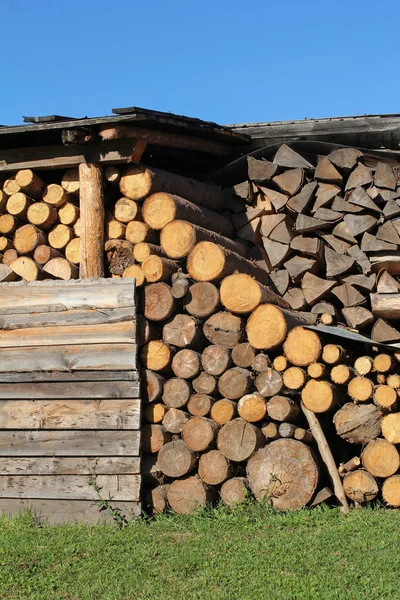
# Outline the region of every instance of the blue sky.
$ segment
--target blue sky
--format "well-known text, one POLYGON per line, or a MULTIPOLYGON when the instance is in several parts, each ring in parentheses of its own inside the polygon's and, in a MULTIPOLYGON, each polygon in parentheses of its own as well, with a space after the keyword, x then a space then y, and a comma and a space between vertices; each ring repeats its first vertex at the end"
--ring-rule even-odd
POLYGON ((399 0, 330 0, 231 1, 221 0, 182 1, 90 0, 0 0, 1 50, 0 125, 21 123, 21 115, 59 114, 78 117, 110 114, 112 107, 132 105, 183 114, 223 123, 300 119, 304 118, 400 112, 399 41, 400 6, 399 0))

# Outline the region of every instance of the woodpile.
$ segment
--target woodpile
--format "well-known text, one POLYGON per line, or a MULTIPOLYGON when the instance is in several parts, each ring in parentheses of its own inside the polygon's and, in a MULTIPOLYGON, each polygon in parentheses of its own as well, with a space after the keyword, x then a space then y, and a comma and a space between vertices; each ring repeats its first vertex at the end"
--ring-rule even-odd
POLYGON ((80 252, 79 221, 79 178, 77 169, 72 169, 64 173, 57 183, 48 183, 33 171, 26 169, 18 172, 4 182, 0 189, 0 281, 4 282, 22 279, 28 281, 48 279, 75 279, 79 277, 80 252))
MULTIPOLYGON (((249 161, 249 181, 235 189, 249 205, 246 210, 237 210, 238 200, 228 202, 222 214, 225 196, 218 188, 152 169, 131 167, 119 178, 121 194, 107 225, 106 257, 112 277, 135 277, 139 288, 140 331, 144 410, 143 444, 145 465, 151 465, 147 478, 149 504, 156 513, 169 507, 184 514, 220 499, 229 506, 251 494, 281 509, 293 509, 333 498, 347 511, 347 502, 368 502, 377 496, 380 488, 387 504, 395 503, 398 464, 396 444, 400 442, 400 413, 396 412, 400 382, 396 358, 370 347, 341 345, 306 328, 318 322, 332 324, 352 310, 370 312, 369 295, 376 287, 371 251, 365 248, 365 232, 372 236, 382 216, 373 217, 369 202, 362 206, 354 202, 364 189, 377 188, 373 202, 383 210, 388 202, 381 179, 382 166, 373 174, 363 165, 361 154, 353 151, 331 156, 316 167, 282 147, 276 164, 265 161, 249 161), (356 214, 359 231, 352 229, 353 240, 346 241, 339 225, 348 223, 344 216, 356 214), (271 258, 280 248, 283 259, 272 266, 271 258), (340 306, 339 299, 347 297, 349 302, 340 306), (292 300, 303 297, 299 306, 292 300)), ((388 273, 379 276, 390 282, 388 273)))

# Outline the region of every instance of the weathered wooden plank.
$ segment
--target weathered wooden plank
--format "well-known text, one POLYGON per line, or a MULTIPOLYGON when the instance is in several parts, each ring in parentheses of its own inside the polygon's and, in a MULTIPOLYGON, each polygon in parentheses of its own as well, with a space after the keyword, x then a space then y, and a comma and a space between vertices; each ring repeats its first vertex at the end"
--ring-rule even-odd
POLYGON ((119 400, 77 400, 67 399, 65 400, 0 400, 0 429, 32 429, 45 430, 52 429, 63 430, 100 429, 137 430, 140 426, 140 413, 141 403, 139 399, 133 400, 129 399, 119 400))
MULTIPOLYGON (((88 482, 89 478, 85 475, 37 475, 22 476, 16 475, 0 476, 0 498, 56 499, 65 500, 98 500, 98 496, 88 482)), ((97 484, 101 489, 101 494, 104 499, 112 498, 115 500, 139 502, 140 498, 140 475, 99 475, 96 479, 97 484)))
POLYGON ((8 457, 0 458, 0 475, 84 475, 88 476, 92 474, 94 470, 97 475, 119 475, 140 474, 140 457, 121 457, 98 457, 81 458, 57 457, 22 458, 8 457))
MULTIPOLYGON (((0 513, 15 515, 28 510, 32 511, 35 517, 41 524, 47 523, 51 525, 59 524, 67 522, 72 522, 95 523, 104 521, 109 522, 113 521, 109 514, 105 511, 100 512, 93 501, 71 500, 50 500, 28 499, 8 499, 0 498, 0 513)), ((139 502, 111 502, 112 506, 119 509, 126 518, 133 518, 141 515, 141 506, 139 502)))
MULTIPOLYGON (((69 373, 70 381, 28 383, 25 373, 17 374, 13 374, 16 383, 0 383, 0 399, 5 400, 9 400, 26 399, 30 400, 35 399, 86 399, 139 398, 140 392, 138 381, 77 381, 73 380, 81 373, 69 373), (24 376, 25 382, 19 382, 24 376)), ((7 374, 3 374, 4 379, 7 374)))
POLYGON ((28 456, 119 456, 138 456, 140 447, 140 431, 134 431, 32 431, 28 432, 24 431, 11 430, 7 431, 0 431, 0 456, 13 456, 17 457, 28 456))
POLYGON ((21 282, 0 284, 0 314, 59 312, 76 309, 107 309, 135 307, 135 290, 134 279, 94 279, 88 280, 53 281, 25 283, 21 282))
POLYGON ((96 344, 42 347, 28 346, 21 348, 0 348, 0 372, 64 371, 89 370, 105 371, 110 370, 132 370, 136 368, 136 344, 96 344))
MULTIPOLYGON (((31 382, 35 383, 46 382, 77 382, 117 381, 116 386, 121 381, 126 381, 135 382, 139 381, 139 372, 135 370, 133 371, 86 371, 64 372, 43 372, 21 373, 0 373, 0 383, 24 383, 31 382)), ((138 397, 134 394, 133 397, 138 397)), ((131 393, 129 397, 133 395, 131 393)))
POLYGON ((135 310, 133 306, 124 308, 104 309, 90 309, 82 310, 78 309, 59 312, 33 313, 13 313, 0 315, 0 329, 7 330, 32 328, 41 327, 57 327, 87 325, 98 325, 107 323, 112 324, 128 321, 132 321, 132 326, 136 332, 135 314, 135 310))
POLYGON ((0 348, 7 348, 32 346, 44 346, 92 344, 108 344, 121 343, 126 344, 135 342, 135 326, 133 321, 124 321, 119 323, 115 323, 79 325, 57 326, 47 326, 45 333, 42 327, 34 327, 21 329, 5 330, 0 329, 0 348))

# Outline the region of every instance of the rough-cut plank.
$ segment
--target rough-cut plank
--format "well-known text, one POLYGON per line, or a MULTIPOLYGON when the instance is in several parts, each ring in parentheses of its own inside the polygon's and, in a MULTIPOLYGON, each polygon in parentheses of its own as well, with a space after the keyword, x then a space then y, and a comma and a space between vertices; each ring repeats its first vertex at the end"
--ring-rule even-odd
POLYGON ((45 333, 42 327, 33 327, 26 329, 0 330, 0 348, 10 348, 32 346, 42 346, 65 345, 94 344, 133 343, 135 339, 135 327, 133 322, 126 321, 119 323, 92 325, 71 325, 62 327, 56 326, 47 326, 45 333))
MULTIPOLYGON (((0 498, 58 499, 67 500, 98 500, 98 496, 89 484, 87 475, 47 475, 43 476, 39 475, 17 476, 0 476, 0 498)), ((138 502, 140 498, 140 475, 100 475, 95 479, 104 498, 112 498, 117 501, 122 500, 138 502)))
POLYGON ((0 372, 21 372, 44 371, 106 370, 132 370, 136 368, 136 344, 101 344, 62 346, 54 346, 47 348, 40 346, 26 346, 22 349, 18 348, 0 348, 0 372))
POLYGON ((20 379, 29 379, 21 377, 26 374, 17 374, 14 383, 0 383, 0 396, 1 400, 14 399, 81 399, 90 399, 135 398, 139 398, 139 386, 137 381, 75 381, 75 374, 71 374, 69 381, 56 382, 52 383, 48 382, 34 383, 20 383, 20 379))
MULTIPOLYGON (((93 309, 81 310, 77 309, 68 311, 39 313, 19 313, 13 314, 10 310, 9 314, 0 315, 0 329, 5 330, 25 329, 36 328, 42 332, 42 336, 48 332, 43 332, 43 327, 56 328, 58 331, 65 326, 84 326, 99 325, 109 323, 114 325, 122 322, 131 321, 130 327, 135 329, 135 310, 133 306, 128 308, 104 309, 99 310, 93 309)), ((30 336, 30 331, 26 333, 30 336)), ((2 335, 5 335, 3 330, 2 335)))
POLYGON ((53 429, 73 429, 77 430, 86 429, 101 429, 136 430, 140 428, 140 400, 131 400, 127 399, 121 400, 114 399, 110 400, 77 400, 68 399, 64 400, 37 400, 33 401, 25 400, 15 401, 17 400, 0 401, 0 429, 53 429))
POLYGON ((100 279, 87 281, 76 280, 65 282, 37 282, 27 283, 23 282, 0 284, 0 314, 36 312, 54 312, 70 310, 78 308, 110 309, 135 306, 135 289, 133 280, 100 279))
POLYGON ((79 166, 80 196, 81 241, 80 276, 85 279, 95 278, 104 276, 104 255, 103 251, 104 241, 104 205, 102 175, 102 169, 98 164, 81 163, 79 166))
POLYGON ((6 457, 0 458, 0 475, 84 475, 88 476, 93 474, 94 468, 97 475, 125 475, 140 474, 140 457, 125 456, 115 457, 91 457, 87 458, 69 457, 47 457, 28 457, 24 458, 6 457))
POLYGON ((138 456, 140 447, 140 432, 135 431, 30 431, 7 430, 9 431, 0 431, 0 456, 7 457, 60 456, 138 456))
MULTIPOLYGON (((16 515, 22 511, 32 510, 41 524, 47 523, 53 525, 69 522, 97 523, 103 521, 112 522, 110 515, 105 511, 100 512, 96 505, 92 501, 72 500, 50 500, 28 499, 17 499, 0 499, 0 513, 16 515)), ((139 517, 141 514, 141 504, 138 502, 112 502, 112 507, 120 509, 122 515, 125 515, 128 519, 131 517, 139 517)))

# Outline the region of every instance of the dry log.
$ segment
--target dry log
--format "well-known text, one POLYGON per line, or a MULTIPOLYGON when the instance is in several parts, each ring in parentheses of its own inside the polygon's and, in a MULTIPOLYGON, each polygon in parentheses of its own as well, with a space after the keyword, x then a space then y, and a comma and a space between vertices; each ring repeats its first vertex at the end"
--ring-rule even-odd
POLYGON ((20 187, 21 191, 31 197, 36 199, 40 199, 45 188, 45 184, 41 178, 35 173, 29 169, 25 169, 17 172, 15 178, 16 184, 20 187))
POLYGON ((218 382, 218 389, 220 394, 224 397, 231 400, 237 400, 249 392, 253 385, 253 378, 251 372, 245 369, 238 367, 233 367, 235 368, 228 369, 220 378, 218 382))
POLYGON ((153 489, 149 493, 149 502, 152 512, 157 514, 161 513, 165 511, 168 505, 167 496, 170 485, 168 484, 162 484, 153 489))
POLYGON ((185 309, 189 314, 200 317, 207 317, 214 313, 218 309, 220 301, 219 290, 215 285, 209 282, 202 283, 196 283, 190 286, 188 294, 184 297, 184 303, 185 309))
POLYGON ((307 256, 311 256, 313 258, 319 258, 321 254, 321 241, 317 238, 310 237, 306 237, 298 235, 291 241, 290 246, 291 249, 307 256))
POLYGON ((209 317, 205 323, 203 329, 205 336, 212 344, 216 344, 231 349, 237 344, 242 341, 244 334, 242 321, 239 317, 228 312, 218 312, 209 317))
POLYGON ((220 485, 230 477, 232 476, 233 469, 226 457, 218 450, 211 450, 200 457, 198 468, 199 477, 207 484, 212 485, 220 485))
POLYGON ((387 354, 382 353, 375 356, 373 360, 373 366, 374 370, 380 373, 388 373, 392 368, 394 364, 391 356, 387 354))
POLYGON ((211 418, 219 425, 223 425, 227 423, 233 419, 236 415, 237 411, 236 407, 236 403, 230 400, 226 399, 221 399, 214 403, 211 408, 211 418))
POLYGON ((118 221, 124 224, 128 224, 130 222, 135 220, 139 216, 140 212, 139 207, 135 201, 128 198, 122 197, 116 203, 114 209, 114 218, 118 221))
POLYGON ((319 161, 315 170, 314 176, 316 180, 321 181, 327 183, 332 183, 340 186, 343 181, 343 177, 335 167, 328 157, 322 157, 319 161))
POLYGON ((267 404, 267 410, 268 416, 272 419, 276 421, 282 422, 286 421, 291 422, 295 422, 298 418, 300 411, 299 405, 293 399, 282 396, 274 396, 270 398, 267 404))
POLYGON ((77 279, 79 276, 79 269, 74 265, 70 263, 67 259, 60 257, 56 257, 47 262, 43 267, 43 271, 48 274, 57 279, 68 280, 73 279, 77 279))
POLYGON ((13 249, 13 243, 5 237, 4 236, 0 236, 0 251, 1 253, 5 252, 10 249, 13 249))
POLYGON ((341 361, 345 360, 346 356, 346 353, 343 347, 339 346, 335 344, 328 344, 323 347, 322 356, 322 360, 326 363, 330 365, 334 365, 341 361))
POLYGON ((67 193, 75 195, 79 194, 80 186, 79 173, 77 168, 73 168, 66 171, 63 176, 61 182, 62 187, 67 193))
POLYGON ((60 223, 67 225, 72 225, 76 222, 79 217, 80 213, 79 207, 75 204, 71 202, 65 202, 58 211, 58 216, 60 223))
MULTIPOLYGON (((259 373, 266 370, 270 366, 270 362, 269 358, 266 354, 262 353, 258 353, 254 358, 251 364, 251 369, 257 373, 259 373)), ((278 371, 282 369, 276 368, 275 364, 274 363, 274 368, 278 371)), ((274 361, 275 362, 276 358, 274 361)))
POLYGON ((106 230, 106 237, 109 239, 124 239, 125 237, 126 226, 122 223, 114 219, 110 219, 107 223, 106 230))
POLYGON ((46 187, 43 196, 43 201, 47 203, 56 208, 60 207, 71 198, 63 187, 57 184, 51 184, 46 187))
POLYGON ((150 453, 156 453, 160 450, 162 446, 170 441, 171 435, 165 429, 162 425, 158 424, 144 424, 141 429, 142 443, 142 451, 150 453))
POLYGON ((158 232, 151 230, 146 223, 136 220, 128 223, 125 230, 125 239, 134 244, 145 242, 153 243, 157 244, 159 241, 159 237, 158 232))
POLYGON ((361 377, 357 376, 352 379, 349 383, 347 389, 348 394, 354 401, 359 402, 366 402, 372 397, 374 389, 373 384, 371 380, 365 377, 361 377))
POLYGON ((247 459, 259 448, 263 447, 266 443, 266 439, 260 430, 254 425, 245 421, 241 417, 230 421, 221 428, 218 434, 218 448, 225 457, 234 462, 242 462, 247 459))
POLYGON ((379 488, 374 478, 367 472, 361 469, 357 470, 346 474, 343 481, 343 488, 346 495, 349 499, 360 504, 372 501, 377 495, 379 491, 379 488))
POLYGON ((48 241, 51 246, 56 249, 60 250, 64 249, 67 245, 74 237, 73 229, 67 226, 62 224, 58 224, 49 232, 48 237, 48 241))
POLYGON ((173 378, 167 379, 163 385, 162 392, 162 399, 165 405, 169 408, 181 408, 186 405, 192 393, 190 385, 186 380, 180 378, 174 377, 173 378))
POLYGON ((400 387, 400 375, 394 374, 387 376, 386 382, 388 386, 393 388, 395 389, 399 389, 400 387))
POLYGON ((298 366, 307 366, 314 362, 318 361, 322 350, 320 338, 316 332, 298 326, 290 330, 283 345, 284 354, 293 365, 298 366))
POLYGON ((49 246, 45 245, 38 245, 35 249, 33 254, 33 258, 39 265, 43 265, 50 261, 53 258, 62 257, 62 254, 55 249, 54 249, 49 246))
POLYGON ((269 287, 262 285, 257 281, 248 275, 241 273, 236 273, 227 277, 222 281, 220 289, 220 295, 221 301, 225 308, 232 312, 240 314, 246 314, 251 312, 261 304, 268 303, 274 304, 283 308, 289 308, 288 304, 273 292, 269 287))
POLYGON ((123 195, 134 200, 142 200, 151 194, 158 192, 163 192, 177 195, 199 206, 203 206, 212 210, 219 211, 223 209, 225 201, 224 196, 221 190, 213 184, 201 182, 157 169, 143 166, 130 166, 123 174, 120 180, 120 189, 123 195))
POLYGON ((267 262, 269 270, 274 269, 280 266, 287 256, 290 250, 290 246, 287 244, 283 244, 263 237, 262 243, 268 260, 267 262))
POLYGON ((335 415, 333 420, 338 435, 347 441, 354 444, 367 444, 372 440, 377 438, 381 431, 381 412, 372 404, 363 404, 359 405, 351 402, 344 405, 335 415))
POLYGON ((80 238, 75 238, 68 243, 65 249, 65 256, 68 261, 73 264, 78 265, 80 264, 80 238))
POLYGON ((334 384, 343 385, 348 384, 350 380, 353 376, 353 372, 351 368, 346 365, 341 364, 333 367, 330 374, 330 378, 334 384))
POLYGON ((149 256, 153 255, 160 256, 164 256, 162 249, 158 246, 145 242, 141 242, 134 245, 133 251, 133 255, 136 261, 140 263, 144 262, 149 256))
POLYGON ((15 249, 10 249, 6 251, 5 250, 3 257, 3 264, 7 266, 8 266, 12 263, 18 258, 18 254, 15 249))
POLYGON ((159 340, 152 340, 143 346, 140 355, 141 361, 145 367, 153 371, 161 371, 165 369, 170 365, 172 358, 172 349, 166 344, 159 340))
POLYGON ((370 442, 363 450, 361 457, 363 466, 372 476, 382 478, 390 477, 392 475, 397 472, 400 466, 400 458, 399 453, 396 447, 386 440, 381 439, 377 439, 370 442))
POLYGON ((345 473, 353 471, 359 467, 360 467, 361 463, 361 459, 357 456, 351 459, 345 463, 341 463, 338 469, 339 473, 341 477, 344 477, 345 473))
POLYGON ((169 408, 164 417, 162 423, 165 430, 172 434, 181 434, 184 425, 190 417, 188 413, 182 410, 174 408, 169 408))
POLYGON ((122 278, 130 278, 135 279, 135 284, 136 288, 143 286, 145 282, 145 277, 143 272, 140 266, 138 265, 128 265, 124 270, 122 274, 122 278))
MULTIPOLYGON (((283 343, 289 331, 296 326, 304 324, 312 324, 314 321, 313 316, 306 313, 296 313, 285 310, 271 304, 263 304, 256 308, 250 316, 247 322, 246 329, 249 343, 256 349, 271 349, 276 347, 283 343)), ((302 338, 302 334, 299 330, 299 334, 302 338)), ((317 360, 318 356, 311 361, 317 360)), ((299 346, 302 346, 300 341, 299 346)))
POLYGON ((143 204, 142 213, 143 218, 150 228, 154 230, 161 230, 169 223, 176 220, 187 221, 193 225, 197 225, 206 230, 214 231, 227 238, 233 237, 233 227, 230 220, 215 212, 199 206, 181 197, 162 192, 150 195, 143 204))
POLYGON ((385 503, 391 506, 396 508, 400 506, 400 475, 393 475, 384 481, 382 487, 382 497, 385 503))
POLYGON ((292 437, 297 440, 303 442, 307 444, 311 444, 315 442, 314 436, 311 432, 300 427, 295 427, 294 436, 292 437))
POLYGON ((56 222, 58 218, 58 213, 56 209, 50 205, 44 202, 36 202, 29 206, 27 213, 27 218, 30 223, 42 229, 46 230, 51 228, 56 222))
POLYGON ((396 407, 398 398, 396 390, 388 385, 382 384, 383 385, 378 385, 375 389, 373 398, 376 405, 383 410, 392 410, 396 407))
POLYGON ((283 383, 286 388, 290 390, 300 390, 304 385, 306 381, 306 374, 304 370, 298 367, 293 366, 284 371, 283 376, 283 383))
POLYGON ((356 165, 359 159, 363 156, 361 151, 357 149, 348 147, 344 147, 333 151, 328 155, 329 160, 336 166, 341 169, 348 171, 351 171, 356 165))
POLYGON ((282 390, 283 384, 282 376, 279 372, 272 368, 268 368, 264 371, 263 371, 257 375, 255 383, 257 389, 261 395, 267 397, 271 397, 277 395, 282 390))
POLYGON ((287 203, 287 206, 289 210, 295 213, 302 213, 306 210, 313 199, 315 195, 317 188, 317 182, 311 182, 305 185, 304 185, 300 192, 292 197, 287 203))
POLYGON ((198 376, 201 368, 201 358, 199 354, 193 350, 189 349, 182 349, 173 358, 171 367, 175 375, 184 379, 192 379, 198 376))
POLYGON ((343 255, 336 252, 327 247, 325 247, 326 276, 329 278, 334 278, 345 273, 351 269, 355 261, 355 259, 349 256, 343 255))
POLYGON ((364 303, 365 299, 363 295, 351 285, 347 283, 333 288, 331 293, 341 302, 344 307, 350 307, 358 305, 364 303))
POLYGON ((311 500, 318 484, 319 476, 318 467, 308 446, 298 441, 290 439, 281 439, 272 442, 251 457, 247 465, 247 473, 250 489, 258 500, 268 501, 276 508, 282 510, 293 510, 303 507, 311 500))
POLYGON ((192 381, 193 388, 197 393, 202 394, 206 394, 211 395, 217 392, 217 382, 216 378, 212 375, 203 371, 202 371, 199 376, 192 381))
POLYGON ((311 363, 307 368, 307 373, 310 377, 314 379, 318 379, 324 376, 325 374, 326 368, 324 364, 317 362, 313 363, 311 363))
POLYGON ((396 189, 397 182, 396 177, 394 173, 392 168, 387 164, 382 162, 378 162, 375 170, 374 177, 374 185, 378 187, 392 190, 396 189))
POLYGON ((177 440, 166 443, 162 446, 159 452, 158 459, 158 464, 161 471, 168 477, 176 478, 185 476, 195 468, 197 461, 196 454, 189 449, 182 440, 177 440))
POLYGON ((294 438, 294 434, 296 429, 296 426, 290 423, 289 423, 284 422, 280 424, 278 429, 280 437, 288 439, 289 438, 294 438))
POLYGON ((248 494, 248 483, 246 478, 242 477, 236 477, 228 480, 224 482, 221 488, 220 493, 221 498, 225 505, 229 507, 235 504, 243 502, 246 498, 248 494))
POLYGON ((323 413, 333 409, 336 405, 338 401, 338 395, 334 386, 329 381, 322 380, 310 379, 306 384, 301 393, 302 402, 307 409, 315 413, 323 413))
POLYGON ((232 350, 231 356, 234 364, 239 367, 247 368, 251 367, 253 361, 255 357, 256 353, 253 347, 249 343, 245 342, 243 343, 236 344, 232 350))
POLYGON ((205 372, 213 376, 220 376, 228 369, 231 363, 231 353, 227 348, 217 345, 210 345, 205 348, 201 357, 202 366, 205 372))
POLYGON ((393 413, 383 417, 381 424, 382 433, 385 438, 390 442, 394 444, 400 444, 400 413, 393 413))
POLYGON ((300 311, 306 309, 307 304, 302 288, 290 288, 284 295, 283 297, 289 305, 292 310, 296 311, 300 311))
POLYGON ((211 448, 216 438, 218 430, 218 426, 210 419, 203 417, 191 417, 184 425, 182 431, 182 438, 188 448, 196 452, 202 452, 211 448))
POLYGON ((29 208, 33 202, 27 195, 21 192, 17 192, 19 193, 14 194, 7 199, 6 209, 9 214, 20 220, 25 222, 27 219, 27 212, 29 208))
POLYGON ((146 285, 144 289, 144 316, 151 321, 157 321, 155 322, 163 321, 171 317, 175 309, 175 302, 172 296, 170 287, 165 283, 159 283, 146 285))
POLYGON ((240 241, 236 241, 222 236, 217 233, 208 230, 200 226, 192 224, 186 221, 178 220, 169 223, 162 228, 160 235, 160 243, 163 250, 168 257, 175 259, 186 257, 199 242, 210 242, 232 251, 242 256, 246 256, 247 252, 246 248, 240 241))
MULTIPOLYGON (((164 378, 158 373, 156 373, 147 369, 141 369, 142 387, 142 400, 147 403, 155 402, 161 398, 163 391, 163 387, 166 382, 164 378)), ((163 398, 164 404, 165 402, 163 398)))
POLYGON ((146 422, 156 424, 162 423, 166 412, 166 409, 164 405, 160 403, 154 403, 143 406, 143 417, 146 422))
POLYGON ((179 347, 193 346, 198 342, 202 331, 199 323, 194 317, 183 314, 179 314, 174 316, 171 320, 164 325, 163 330, 163 340, 167 343, 179 347))
POLYGON ((41 269, 37 263, 32 259, 26 256, 22 256, 17 258, 14 262, 9 265, 10 269, 15 273, 27 281, 34 281, 42 278, 42 273, 41 269))
POLYGON ((191 514, 200 508, 205 507, 213 501, 213 496, 211 491, 202 481, 198 475, 194 475, 183 479, 173 481, 168 490, 167 498, 170 506, 173 511, 179 514, 191 514))
POLYGON ((153 283, 163 281, 169 281, 172 274, 178 270, 179 264, 174 261, 162 257, 151 255, 141 264, 142 271, 147 281, 153 283))
POLYGON ((32 224, 28 224, 21 227, 15 232, 13 240, 13 244, 16 251, 20 254, 28 254, 34 251, 37 246, 45 243, 46 239, 44 233, 39 229, 32 224))
MULTIPOLYGON (((279 355, 273 359, 273 368, 277 371, 282 372, 284 371, 289 367, 287 358, 283 355, 279 355)), ((267 363, 264 369, 256 369, 257 371, 261 371, 266 369, 269 365, 267 363)), ((265 356, 267 355, 263 355, 261 356, 265 356)))
POLYGON ((251 423, 256 422, 263 420, 266 415, 267 410, 267 406, 264 397, 254 391, 253 393, 244 395, 240 399, 237 406, 238 413, 240 417, 246 421, 251 423))
POLYGON ((189 412, 192 416, 199 417, 204 417, 209 415, 214 402, 213 398, 205 393, 200 392, 191 395, 188 403, 187 408, 189 412))
POLYGON ((238 270, 242 273, 252 276, 264 284, 268 284, 268 274, 261 269, 237 254, 213 243, 205 241, 197 244, 187 257, 187 271, 192 278, 197 281, 208 281, 219 282, 224 278, 238 270))
POLYGON ((299 256, 295 256, 283 264, 288 272, 291 279, 294 283, 298 283, 305 273, 309 272, 314 273, 318 268, 318 262, 312 259, 307 258, 299 256))

